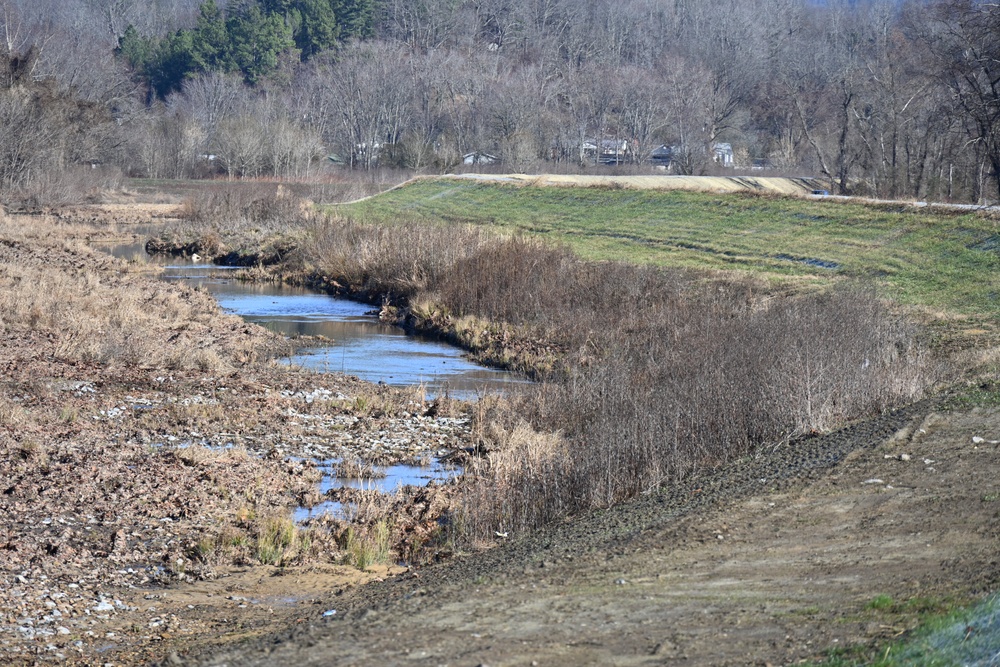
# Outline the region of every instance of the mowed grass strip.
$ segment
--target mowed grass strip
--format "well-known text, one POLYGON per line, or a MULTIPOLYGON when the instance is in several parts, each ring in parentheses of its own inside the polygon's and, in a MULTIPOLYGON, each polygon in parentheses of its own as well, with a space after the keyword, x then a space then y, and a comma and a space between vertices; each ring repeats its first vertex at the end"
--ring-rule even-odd
POLYGON ((891 207, 838 201, 735 194, 600 188, 516 186, 445 179, 423 179, 361 202, 336 207, 337 213, 362 221, 389 223, 402 220, 488 225, 538 236, 567 244, 584 259, 617 260, 671 266, 748 271, 788 277, 796 276, 829 281, 845 276, 874 279, 885 286, 887 295, 903 303, 994 319, 1000 315, 1000 221, 974 213, 957 214, 905 206, 891 207))

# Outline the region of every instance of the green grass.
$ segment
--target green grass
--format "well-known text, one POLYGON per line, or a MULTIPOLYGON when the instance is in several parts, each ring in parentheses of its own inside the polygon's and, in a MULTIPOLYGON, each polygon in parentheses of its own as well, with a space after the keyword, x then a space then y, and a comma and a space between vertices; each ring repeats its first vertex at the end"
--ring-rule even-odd
POLYGON ((966 389, 947 400, 942 406, 944 409, 967 410, 975 408, 991 408, 1000 407, 1000 383, 993 381, 989 381, 966 389))
POLYGON ((1000 596, 995 595, 970 607, 956 608, 952 605, 922 598, 902 604, 895 603, 887 596, 879 596, 872 601, 880 601, 877 605, 869 604, 867 609, 891 615, 886 620, 895 621, 897 616, 906 617, 916 615, 920 623, 919 628, 895 642, 878 646, 861 646, 841 648, 830 651, 824 661, 810 664, 814 667, 858 667, 862 665, 882 667, 939 667, 965 665, 995 665, 1000 659, 1000 596))
POLYGON ((391 532, 388 522, 384 519, 379 521, 372 527, 367 529, 349 526, 344 538, 345 561, 360 570, 364 570, 372 565, 389 564, 391 552, 391 532))
POLYGON ((874 598, 868 603, 867 608, 874 610, 879 610, 891 608, 895 604, 892 596, 881 594, 874 598))
POLYGON ((804 277, 824 284, 844 275, 872 279, 883 285, 887 295, 903 303, 995 319, 1000 313, 1000 222, 971 213, 958 215, 908 207, 871 206, 837 201, 673 191, 556 187, 523 187, 428 178, 364 201, 337 207, 336 212, 360 220, 383 222, 406 220, 485 225, 532 234, 567 244, 585 259, 620 260, 668 266, 745 270, 780 277, 804 277))

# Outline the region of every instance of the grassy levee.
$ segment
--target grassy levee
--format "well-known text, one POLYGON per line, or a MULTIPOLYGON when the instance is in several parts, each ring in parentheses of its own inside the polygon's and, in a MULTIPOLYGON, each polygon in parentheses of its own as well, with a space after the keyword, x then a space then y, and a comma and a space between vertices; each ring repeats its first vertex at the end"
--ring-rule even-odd
POLYGON ((584 259, 619 260, 665 266, 736 270, 827 283, 844 276, 874 279, 883 286, 883 294, 901 303, 993 320, 1000 315, 1000 284, 996 278, 1000 264, 1000 220, 972 212, 958 214, 934 209, 762 195, 583 187, 532 187, 441 178, 420 180, 367 200, 336 207, 336 213, 364 221, 389 223, 400 220, 484 225, 523 232, 566 244, 584 259))
MULTIPOLYGON (((463 524, 470 534, 520 533, 564 515, 618 503, 709 466, 720 465, 809 432, 826 430, 913 400, 938 377, 914 331, 866 287, 846 284, 827 290, 777 290, 749 272, 711 273, 695 253, 680 267, 666 267, 664 262, 593 261, 613 257, 565 234, 539 235, 500 233, 544 217, 556 230, 562 212, 578 226, 633 226, 632 239, 642 228, 634 219, 675 200, 692 230, 709 195, 643 193, 620 189, 506 188, 472 185, 481 201, 461 196, 463 215, 409 206, 406 202, 446 199, 452 185, 466 189, 464 181, 419 182, 322 217, 283 191, 239 202, 213 196, 189 203, 188 220, 197 224, 184 234, 216 257, 251 237, 267 251, 248 251, 266 274, 384 303, 383 317, 448 337, 499 365, 528 371, 546 381, 481 423, 480 446, 490 453, 468 494, 463 524), (485 222, 506 220, 493 228, 468 223, 485 222), (579 200, 576 206, 554 203, 568 198, 579 200), (548 244, 553 235, 569 242, 548 244)), ((725 198, 723 204, 752 213, 756 204, 765 210, 800 204, 767 198, 725 198)), ((718 213, 703 227, 727 229, 718 213)), ((754 266, 749 259, 709 266, 754 266)), ((699 236, 702 246, 713 242, 707 230, 699 236)), ((624 246, 616 251, 632 260, 624 246)))

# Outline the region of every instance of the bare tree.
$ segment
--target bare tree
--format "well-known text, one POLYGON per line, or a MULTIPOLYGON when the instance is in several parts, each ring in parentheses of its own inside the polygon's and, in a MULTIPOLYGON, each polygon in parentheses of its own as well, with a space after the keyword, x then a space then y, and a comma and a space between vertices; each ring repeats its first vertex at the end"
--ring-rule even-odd
POLYGON ((934 56, 936 74, 951 93, 956 108, 963 118, 965 131, 975 152, 978 166, 977 200, 986 199, 987 180, 994 195, 1000 197, 1000 4, 993 2, 974 2, 970 0, 947 0, 937 4, 933 13, 933 24, 924 36, 924 42, 934 56))
POLYGON ((357 45, 344 55, 343 59, 327 72, 326 90, 333 119, 330 124, 332 140, 349 166, 370 169, 377 165, 380 150, 386 145, 398 143, 407 124, 409 113, 409 81, 404 66, 404 52, 393 45, 357 45))
POLYGON ((652 139, 666 125, 666 104, 664 98, 664 86, 662 81, 643 68, 627 67, 620 70, 619 80, 621 85, 618 118, 619 127, 624 135, 630 141, 628 150, 632 160, 636 162, 643 162, 655 147, 652 139))
POLYGON ((201 124, 208 143, 214 142, 220 123, 235 114, 242 106, 244 113, 248 104, 247 91, 239 74, 230 73, 210 72, 199 76, 185 83, 182 95, 175 96, 173 103, 187 108, 194 120, 201 124))

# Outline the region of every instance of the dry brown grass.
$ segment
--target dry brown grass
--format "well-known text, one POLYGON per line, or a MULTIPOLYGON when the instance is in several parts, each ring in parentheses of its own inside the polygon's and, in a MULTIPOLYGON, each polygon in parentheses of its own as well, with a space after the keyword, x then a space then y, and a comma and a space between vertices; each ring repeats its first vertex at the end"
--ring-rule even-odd
POLYGON ((209 370, 225 368, 225 364, 215 351, 164 348, 161 338, 149 334, 165 327, 181 329, 192 322, 206 322, 210 314, 204 310, 204 305, 185 301, 175 291, 167 287, 151 295, 117 276, 104 274, 85 269, 67 271, 0 263, 0 329, 7 332, 28 332, 54 340, 56 353, 61 358, 103 364, 120 363, 128 365, 173 368, 197 367, 209 370))
POLYGON ((377 467, 373 462, 367 461, 354 457, 347 457, 336 466, 336 474, 339 479, 372 479, 383 478, 386 476, 385 471, 377 467))
POLYGON ((481 535, 529 528, 564 514, 617 503, 707 466, 720 464, 809 431, 822 431, 917 398, 934 379, 912 329, 892 313, 871 289, 856 285, 806 293, 777 292, 754 276, 665 269, 621 263, 584 261, 565 248, 518 236, 503 236, 476 228, 406 223, 375 225, 336 219, 314 220, 296 253, 301 269, 319 274, 326 285, 346 287, 397 307, 412 325, 457 338, 496 364, 529 369, 550 380, 497 418, 492 454, 466 502, 467 524, 481 535))
POLYGON ((635 312, 630 320, 592 335, 593 353, 588 363, 573 365, 564 381, 545 383, 504 410, 502 406, 484 411, 481 441, 493 450, 464 501, 469 538, 481 541, 496 532, 523 531, 568 513, 616 504, 697 471, 746 456, 761 447, 777 445, 798 434, 827 430, 917 398, 933 378, 909 327, 895 319, 869 291, 842 288, 830 293, 770 302, 766 307, 745 308, 742 297, 730 308, 721 308, 723 302, 700 301, 696 290, 669 309, 635 312))
POLYGON ((493 533, 520 532, 542 524, 573 508, 566 505, 564 489, 559 488, 560 482, 572 471, 573 464, 570 449, 566 440, 558 434, 537 432, 525 420, 518 420, 508 429, 498 429, 494 421, 490 441, 491 451, 485 458, 473 461, 467 470, 470 482, 463 492, 463 499, 461 524, 466 536, 478 542, 489 542, 493 533))
POLYGON ((478 227, 434 227, 426 225, 402 223, 396 226, 369 225, 339 218, 325 218, 313 222, 301 251, 303 262, 313 271, 332 278, 357 291, 373 295, 383 295, 391 301, 407 301, 427 290, 435 289, 453 269, 455 265, 490 243, 494 235, 478 227))

